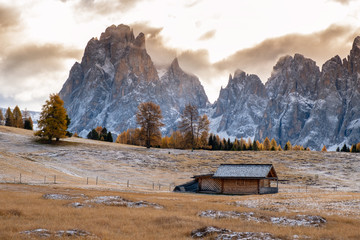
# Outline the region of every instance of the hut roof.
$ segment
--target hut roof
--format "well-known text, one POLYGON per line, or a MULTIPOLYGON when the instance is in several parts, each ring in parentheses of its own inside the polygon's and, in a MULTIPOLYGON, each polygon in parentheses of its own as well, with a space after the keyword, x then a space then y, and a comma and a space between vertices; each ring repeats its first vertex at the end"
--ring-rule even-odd
POLYGON ((277 178, 277 176, 272 164, 221 164, 213 176, 213 178, 263 178, 272 177, 277 178))

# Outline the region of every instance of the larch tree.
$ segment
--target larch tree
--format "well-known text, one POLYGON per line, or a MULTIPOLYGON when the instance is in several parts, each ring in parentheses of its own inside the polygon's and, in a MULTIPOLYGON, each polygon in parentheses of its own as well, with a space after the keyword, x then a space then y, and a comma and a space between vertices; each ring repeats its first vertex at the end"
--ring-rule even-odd
POLYGON ((325 145, 324 145, 321 151, 323 152, 327 152, 327 149, 325 145))
POLYGON ((14 126, 14 119, 13 114, 10 108, 9 106, 5 114, 5 126, 10 126, 10 127, 14 126))
POLYGON ((141 126, 141 132, 140 136, 145 140, 145 145, 148 149, 149 148, 154 144, 156 143, 160 143, 161 139, 161 136, 160 127, 164 126, 164 125, 161 121, 163 117, 161 111, 160 106, 152 102, 145 102, 138 105, 138 111, 136 115, 137 124, 141 126))
POLYGON ((286 151, 292 150, 292 145, 290 141, 289 141, 285 144, 284 149, 286 151))
POLYGON ((23 119, 22 114, 18 106, 16 104, 16 106, 13 111, 13 117, 14 119, 13 126, 17 128, 22 128, 24 127, 23 123, 23 119))
POLYGON ((46 136, 50 142, 54 137, 58 142, 60 138, 64 138, 66 134, 67 127, 66 114, 66 110, 63 106, 64 102, 63 101, 58 94, 51 94, 49 100, 46 100, 46 103, 43 105, 41 114, 38 122, 38 126, 40 130, 35 133, 36 136, 45 137, 46 136))
POLYGON ((271 143, 268 137, 266 137, 263 143, 264 149, 264 150, 269 151, 271 148, 271 143))
POLYGON ((181 116, 181 120, 178 127, 185 137, 185 139, 193 150, 196 146, 200 144, 201 136, 203 136, 203 138, 207 137, 210 123, 206 114, 202 116, 200 116, 197 108, 195 105, 187 104, 185 107, 183 112, 181 116))
POLYGON ((276 151, 277 149, 277 143, 275 139, 273 137, 270 143, 271 147, 270 150, 272 151, 276 151))

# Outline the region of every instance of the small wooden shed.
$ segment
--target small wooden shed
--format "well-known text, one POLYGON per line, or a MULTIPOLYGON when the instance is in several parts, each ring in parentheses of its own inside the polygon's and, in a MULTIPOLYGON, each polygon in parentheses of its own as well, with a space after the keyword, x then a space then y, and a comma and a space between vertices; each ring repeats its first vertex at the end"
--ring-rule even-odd
POLYGON ((198 192, 220 193, 225 194, 263 194, 278 193, 278 178, 275 170, 272 164, 221 164, 214 174, 198 175, 194 176, 198 183, 198 192), (276 187, 270 185, 272 181, 274 186, 276 183, 276 187))

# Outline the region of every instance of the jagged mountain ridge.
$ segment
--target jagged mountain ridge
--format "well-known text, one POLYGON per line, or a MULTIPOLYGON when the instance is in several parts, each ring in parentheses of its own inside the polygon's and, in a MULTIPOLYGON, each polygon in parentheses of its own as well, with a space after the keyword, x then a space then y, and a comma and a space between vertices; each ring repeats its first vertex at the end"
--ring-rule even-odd
POLYGON ((209 103, 203 87, 196 76, 186 73, 181 69, 176 58, 160 79, 150 57, 147 53, 145 47, 145 38, 142 32, 135 38, 132 30, 127 25, 109 26, 99 39, 93 38, 87 44, 81 63, 75 63, 71 69, 69 77, 60 91, 60 95, 64 101, 64 105, 71 119, 70 131, 79 132, 83 137, 93 128, 97 126, 105 126, 113 132, 119 132, 136 127, 135 115, 140 102, 152 101, 161 106, 166 127, 161 131, 165 134, 176 128, 180 114, 187 103, 195 104, 200 108, 205 108, 209 103))
POLYGON ((280 58, 265 86, 256 75, 249 75, 237 69, 233 78, 230 74, 228 85, 221 89, 218 100, 213 104, 209 103, 203 87, 196 76, 183 72, 176 58, 161 77, 146 51, 145 44, 145 36, 141 33, 135 38, 131 28, 125 25, 113 26, 106 29, 99 39, 93 38, 88 42, 81 63, 75 63, 60 93, 72 122, 69 130, 85 134, 98 125, 106 126, 110 130, 117 133, 136 126, 135 115, 139 102, 152 101, 160 105, 162 110, 166 127, 162 129, 163 134, 168 134, 177 127, 177 122, 186 103, 197 105, 201 112, 208 113, 211 123, 211 131, 225 137, 249 137, 262 140, 266 137, 274 138, 283 146, 288 139, 294 144, 301 144, 317 150, 324 144, 329 146, 360 141, 360 110, 357 103, 360 99, 359 79, 360 67, 360 37, 356 38, 348 58, 342 60, 337 56, 324 63, 321 72, 314 61, 299 54, 280 58))

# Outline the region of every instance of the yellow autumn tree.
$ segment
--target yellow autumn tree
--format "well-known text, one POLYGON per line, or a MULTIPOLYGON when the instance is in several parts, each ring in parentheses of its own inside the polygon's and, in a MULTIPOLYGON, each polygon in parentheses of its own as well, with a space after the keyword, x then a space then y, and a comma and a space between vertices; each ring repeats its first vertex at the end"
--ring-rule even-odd
POLYGON ((263 143, 263 146, 265 151, 269 151, 271 149, 271 145, 270 141, 268 137, 266 137, 263 143))
POLYGON ((321 151, 323 152, 327 152, 327 149, 325 145, 324 145, 321 151))
POLYGON ((66 134, 67 127, 66 112, 65 108, 63 107, 64 103, 58 94, 51 94, 49 100, 46 100, 46 103, 43 105, 41 114, 38 122, 38 126, 40 130, 35 133, 35 135, 46 138, 50 141, 55 138, 58 142, 60 138, 64 138, 66 134))

